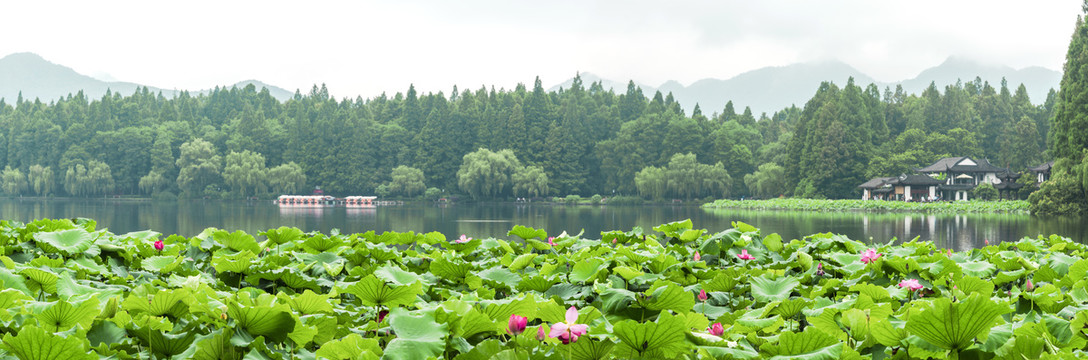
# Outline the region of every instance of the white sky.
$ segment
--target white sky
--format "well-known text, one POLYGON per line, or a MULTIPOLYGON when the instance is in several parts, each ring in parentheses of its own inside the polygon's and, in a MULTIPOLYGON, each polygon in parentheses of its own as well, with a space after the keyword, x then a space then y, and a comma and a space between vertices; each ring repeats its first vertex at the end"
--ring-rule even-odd
POLYGON ((941 0, 901 1, 860 0, 672 1, 566 1, 469 0, 461 1, 34 1, 0 2, 0 57, 17 52, 31 52, 84 74, 170 89, 198 90, 253 79, 306 93, 313 84, 325 83, 336 98, 404 92, 412 82, 423 92, 449 92, 453 85, 475 89, 485 84, 507 89, 540 76, 546 87, 566 80, 580 70, 618 81, 630 79, 655 86, 672 79, 687 85, 701 78, 725 79, 761 67, 831 59, 842 60, 879 81, 906 80, 952 56, 1018 68, 1040 66, 1060 71, 1081 1, 941 0))

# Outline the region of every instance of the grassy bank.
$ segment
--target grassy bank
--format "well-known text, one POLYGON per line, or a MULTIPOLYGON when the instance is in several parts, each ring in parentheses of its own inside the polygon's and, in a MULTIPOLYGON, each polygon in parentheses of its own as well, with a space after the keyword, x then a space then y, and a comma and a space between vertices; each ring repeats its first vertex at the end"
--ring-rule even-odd
POLYGON ((922 202, 878 201, 852 200, 827 200, 809 199, 779 198, 764 200, 719 200, 702 205, 708 208, 729 208, 763 210, 793 210, 816 211, 884 211, 907 212, 942 213, 967 213, 971 212, 982 213, 1027 213, 1029 209, 1029 202, 1020 200, 1006 201, 956 201, 922 202))

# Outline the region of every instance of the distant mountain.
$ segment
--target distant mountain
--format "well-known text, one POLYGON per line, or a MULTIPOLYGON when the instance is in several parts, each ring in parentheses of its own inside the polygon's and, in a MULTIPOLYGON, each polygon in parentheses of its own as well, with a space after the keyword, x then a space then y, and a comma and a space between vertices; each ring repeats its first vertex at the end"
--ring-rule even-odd
MULTIPOLYGON (((864 87, 871 83, 876 84, 881 90, 901 84, 908 93, 920 94, 932 81, 943 91, 946 85, 971 81, 978 77, 998 88, 1003 77, 1007 80, 1008 86, 1012 92, 1023 82, 1033 103, 1042 103, 1050 89, 1057 89, 1061 78, 1060 72, 1038 67, 1032 67, 1016 70, 1006 66, 990 66, 956 58, 950 58, 942 64, 924 71, 914 78, 894 83, 876 82, 873 78, 842 62, 829 61, 797 64, 779 67, 767 67, 743 73, 727 80, 703 79, 686 86, 672 80, 657 87, 638 84, 649 99, 657 90, 665 94, 670 92, 689 114, 697 103, 706 115, 722 111, 727 101, 733 101, 735 110, 739 113, 747 106, 758 116, 762 112, 772 113, 792 105, 802 107, 813 95, 821 82, 830 80, 841 87, 853 76, 856 85, 864 87)), ((625 92, 627 83, 600 78, 588 73, 582 73, 583 82, 587 85, 600 79, 605 88, 611 88, 618 92, 625 92)), ((552 88, 569 87, 571 79, 552 88)))
MULTIPOLYGON (((70 68, 50 62, 33 53, 15 53, 0 59, 0 97, 10 104, 14 103, 21 93, 24 100, 32 100, 36 98, 44 102, 50 102, 78 92, 82 90, 87 98, 92 99, 101 98, 107 90, 124 95, 132 94, 144 85, 127 82, 108 82, 78 73, 70 68)), ((228 88, 236 86, 240 88, 252 84, 258 89, 267 88, 273 97, 282 101, 292 97, 294 93, 253 79, 226 86, 228 88)), ((179 90, 169 90, 148 86, 149 91, 162 94, 167 97, 173 97, 179 90)), ((197 93, 209 93, 211 89, 191 91, 197 93)))

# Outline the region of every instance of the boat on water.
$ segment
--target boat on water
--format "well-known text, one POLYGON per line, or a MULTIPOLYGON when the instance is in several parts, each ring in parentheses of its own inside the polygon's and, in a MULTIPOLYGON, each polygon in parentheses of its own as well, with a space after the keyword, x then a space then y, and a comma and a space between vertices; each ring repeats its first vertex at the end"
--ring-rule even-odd
POLYGON ((273 202, 282 207, 314 207, 337 206, 342 205, 348 207, 373 207, 379 204, 376 196, 349 196, 342 198, 336 198, 332 196, 322 195, 281 195, 273 202))

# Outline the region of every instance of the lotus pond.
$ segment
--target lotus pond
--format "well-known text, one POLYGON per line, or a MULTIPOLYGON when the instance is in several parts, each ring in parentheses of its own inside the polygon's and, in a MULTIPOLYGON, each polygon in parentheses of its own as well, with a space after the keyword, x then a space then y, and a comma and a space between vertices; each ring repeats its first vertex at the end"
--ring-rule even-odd
POLYGON ((521 240, 450 238, 438 233, 307 233, 287 226, 255 234, 210 229, 190 238, 144 231, 117 235, 99 229, 93 220, 44 219, 26 223, 0 221, 1 262, 0 357, 24 359, 603 359, 873 359, 981 358, 1020 359, 1084 357, 1088 339, 1088 263, 1085 246, 1058 236, 1027 238, 962 252, 941 249, 928 242, 868 244, 828 233, 788 240, 742 223, 716 234, 694 228, 690 221, 668 223, 649 230, 613 231, 594 236, 548 233, 542 229, 514 226, 508 234, 521 240))

